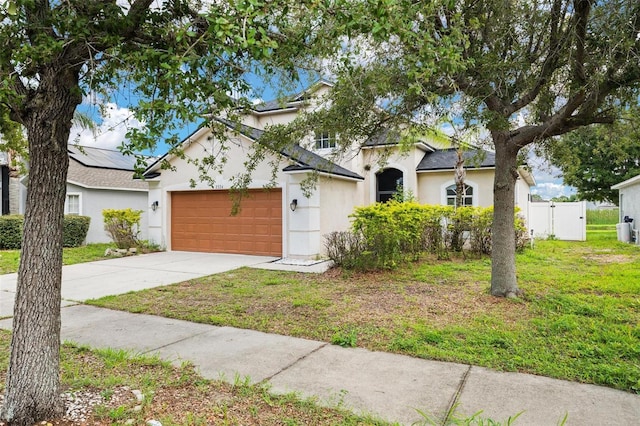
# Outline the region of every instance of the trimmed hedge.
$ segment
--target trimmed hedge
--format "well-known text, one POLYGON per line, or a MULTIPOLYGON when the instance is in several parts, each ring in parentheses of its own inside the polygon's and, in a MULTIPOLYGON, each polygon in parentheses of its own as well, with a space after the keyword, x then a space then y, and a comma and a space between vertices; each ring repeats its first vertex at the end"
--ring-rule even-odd
MULTIPOLYGON (((353 220, 351 232, 335 232, 325 236, 325 246, 329 257, 336 264, 349 269, 371 270, 376 269, 392 269, 407 261, 417 260, 424 251, 435 254, 441 259, 449 258, 452 252, 468 251, 479 255, 491 253, 491 228, 493 216, 493 208, 463 207, 455 209, 451 206, 426 205, 411 201, 404 202, 393 200, 386 203, 379 203, 357 208, 351 216, 353 220)), ((523 250, 529 238, 522 218, 517 215, 514 233, 517 250, 523 250)))
POLYGON ((23 219, 22 215, 9 215, 5 216, 0 216, 0 249, 19 249, 21 246, 22 237, 23 219))
POLYGON ((89 229, 91 218, 87 216, 71 215, 65 215, 63 227, 63 247, 79 247, 84 243, 89 229))
MULTIPOLYGON (((0 249, 21 249, 23 224, 24 219, 22 215, 12 215, 8 216, 0 216, 0 249)), ((65 215, 63 223, 63 247, 77 247, 83 244, 87 235, 90 223, 90 217, 86 216, 70 215, 65 215)))

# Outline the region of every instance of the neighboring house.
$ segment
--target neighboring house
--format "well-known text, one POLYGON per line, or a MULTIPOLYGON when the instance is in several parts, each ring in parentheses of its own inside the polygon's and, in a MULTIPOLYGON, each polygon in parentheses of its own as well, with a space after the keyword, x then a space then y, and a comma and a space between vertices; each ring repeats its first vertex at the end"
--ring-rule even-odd
MULTIPOLYGON (((338 140, 332 133, 320 130, 298 145, 286 148, 257 166, 249 187, 249 197, 242 200, 240 213, 235 216, 230 215, 232 204, 229 193, 234 177, 245 171, 244 161, 267 125, 290 123, 301 110, 313 104, 312 96, 320 96, 332 86, 321 81, 299 96, 294 96, 288 103, 270 102, 257 106, 245 117, 240 127, 220 119, 229 129, 228 160, 220 174, 216 174, 214 187, 200 180, 198 169, 184 158, 167 154, 149 166, 145 173, 149 186, 149 204, 156 205, 158 209, 149 213, 149 240, 171 250, 202 251, 255 254, 299 258, 313 258, 324 254, 323 236, 333 231, 347 230, 350 225, 349 216, 356 207, 387 200, 400 188, 407 194, 412 194, 420 203, 437 204, 453 204, 455 199, 454 169, 456 152, 450 149, 439 149, 426 141, 418 143, 407 153, 400 153, 395 139, 387 134, 366 142, 362 148, 335 160, 332 155, 338 140), (304 196, 301 184, 308 175, 318 172, 317 186, 309 198, 304 196), (263 189, 271 180, 272 175, 269 160, 278 164, 274 189, 263 189), (384 166, 377 164, 382 149, 389 154, 384 166), (169 170, 161 166, 168 162, 172 166, 169 170)), ((479 206, 491 206, 495 159, 493 153, 479 150, 470 150, 463 153, 467 159, 464 204, 479 206)), ((201 128, 182 141, 186 158, 200 158, 219 149, 219 143, 208 128, 201 128)), ((525 215, 530 194, 529 189, 536 182, 527 170, 521 167, 515 195, 517 204, 525 215)))
MULTIPOLYGON (((135 158, 123 155, 120 151, 89 147, 81 147, 68 145, 69 165, 66 191, 65 214, 73 214, 89 216, 91 220, 86 242, 91 243, 111 242, 111 238, 105 233, 102 213, 103 209, 122 209, 129 208, 143 211, 139 237, 146 240, 148 225, 147 220, 150 207, 148 203, 148 184, 143 181, 134 179, 135 158)), ((12 214, 23 214, 25 209, 26 195, 28 188, 28 175, 21 178, 13 178, 9 186, 6 198, 9 202, 6 210, 12 214)), ((3 195, 3 215, 5 210, 4 178, 5 174, 3 169, 2 191, 3 195)))
POLYGON ((0 215, 18 214, 20 211, 21 201, 24 195, 21 192, 21 188, 19 172, 11 164, 12 160, 10 152, 0 152, 0 215))
MULTIPOLYGON (((611 188, 619 190, 619 206, 620 224, 626 223, 635 237, 635 242, 640 244, 639 234, 640 226, 638 222, 640 219, 640 175, 639 175, 612 186, 611 188)), ((623 236, 619 231, 618 239, 625 241, 630 241, 630 237, 625 233, 623 236)))
POLYGON ((134 178, 135 157, 126 156, 116 150, 110 150, 91 147, 80 147, 69 145, 68 149, 70 159, 67 180, 67 191, 65 207, 65 214, 76 214, 92 217, 86 243, 110 242, 111 238, 105 233, 102 213, 103 209, 122 209, 129 208, 143 211, 139 237, 146 240, 148 225, 147 220, 150 207, 148 203, 148 185, 142 181, 134 178))

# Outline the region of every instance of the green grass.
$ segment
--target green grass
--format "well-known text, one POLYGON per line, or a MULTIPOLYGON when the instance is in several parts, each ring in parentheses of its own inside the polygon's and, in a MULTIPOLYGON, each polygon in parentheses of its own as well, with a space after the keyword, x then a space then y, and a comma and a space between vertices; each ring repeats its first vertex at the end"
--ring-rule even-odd
POLYGON ((587 225, 603 225, 612 224, 614 225, 619 222, 619 208, 607 210, 587 210, 587 225))
MULTIPOLYGON (((68 265, 106 259, 103 254, 107 248, 114 248, 114 244, 89 244, 84 246, 72 248, 63 248, 63 264, 68 265)), ((0 250, 0 274, 4 274, 17 272, 19 264, 20 254, 20 250, 0 250)))
MULTIPOLYGON (((175 367, 157 357, 137 356, 118 350, 94 350, 65 343, 61 350, 61 382, 66 392, 88 392, 102 396, 103 401, 94 407, 93 415, 84 424, 123 424, 130 419, 136 424, 145 424, 148 419, 156 419, 166 426, 173 425, 247 424, 338 425, 387 425, 391 424, 366 416, 358 416, 344 410, 322 407, 313 400, 300 398, 292 394, 282 395, 272 395, 268 386, 250 386, 247 380, 238 379, 233 384, 207 380, 198 375, 190 363, 175 367), (130 390, 139 389, 145 397, 140 404, 130 390)), ((0 331, 0 371, 6 371, 8 363, 10 332, 0 331)), ((4 379, 0 378, 0 391, 4 392, 4 379)), ((48 419, 53 424, 60 424, 56 419, 48 419)))
POLYGON ((335 270, 323 275, 260 270, 246 268, 174 285, 90 302, 96 305, 211 324, 232 326, 319 340, 337 344, 405 354, 416 357, 466 363, 507 371, 519 371, 574 381, 604 385, 631 392, 640 392, 640 247, 617 242, 615 231, 589 231, 587 242, 537 241, 535 249, 517 255, 518 284, 525 292, 524 297, 512 301, 489 296, 491 266, 488 257, 442 261, 429 257, 391 272, 359 274, 335 270))

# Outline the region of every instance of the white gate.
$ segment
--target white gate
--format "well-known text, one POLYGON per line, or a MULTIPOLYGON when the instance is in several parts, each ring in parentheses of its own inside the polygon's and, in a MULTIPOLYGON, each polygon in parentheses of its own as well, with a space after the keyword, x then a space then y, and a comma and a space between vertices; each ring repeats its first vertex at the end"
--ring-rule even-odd
POLYGON ((586 201, 574 202, 549 202, 529 202, 528 228, 533 234, 535 238, 540 238, 545 239, 551 236, 560 240, 567 240, 586 241, 586 201))

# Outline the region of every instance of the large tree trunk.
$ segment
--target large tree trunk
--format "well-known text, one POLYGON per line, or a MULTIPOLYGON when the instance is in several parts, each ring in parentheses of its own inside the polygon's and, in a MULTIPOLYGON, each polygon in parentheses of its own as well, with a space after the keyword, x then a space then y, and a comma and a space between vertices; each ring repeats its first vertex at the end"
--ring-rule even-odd
POLYGON ((491 286, 491 295, 505 297, 517 297, 521 292, 517 285, 515 261, 515 232, 514 227, 515 185, 518 174, 517 169, 517 159, 518 149, 510 145, 508 136, 501 132, 494 132, 493 136, 496 152, 496 157, 494 184, 494 207, 492 231, 492 248, 491 257, 492 263, 491 286))
POLYGON ((39 86, 31 101, 32 109, 27 109, 28 113, 20 118, 27 129, 29 148, 29 174, 21 256, 14 313, 10 360, 6 383, 6 391, 2 417, 12 425, 31 425, 44 419, 58 417, 62 412, 59 373, 61 281, 62 267, 62 236, 68 162, 67 145, 74 111, 81 99, 77 84, 77 74, 66 69, 41 76, 39 86))

